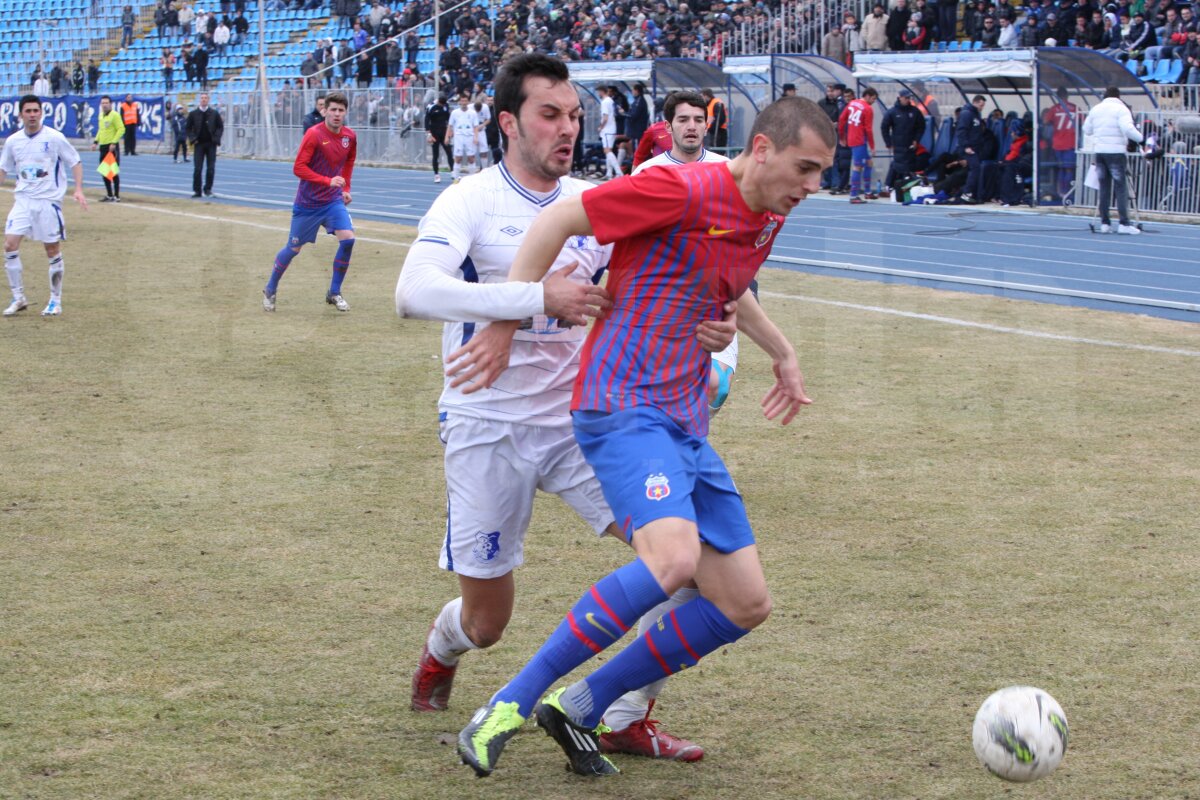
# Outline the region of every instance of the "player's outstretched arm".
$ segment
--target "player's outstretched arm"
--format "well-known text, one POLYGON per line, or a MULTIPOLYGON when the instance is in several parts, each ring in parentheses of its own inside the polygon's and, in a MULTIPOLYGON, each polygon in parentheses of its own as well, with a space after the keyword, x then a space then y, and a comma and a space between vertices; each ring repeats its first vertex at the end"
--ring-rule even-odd
POLYGON ((749 337, 772 358, 776 382, 761 402, 766 419, 775 419, 781 415, 781 424, 788 425, 804 405, 812 404, 812 400, 806 395, 803 378, 793 346, 783 333, 769 318, 751 292, 747 291, 739 300, 738 329, 749 337))

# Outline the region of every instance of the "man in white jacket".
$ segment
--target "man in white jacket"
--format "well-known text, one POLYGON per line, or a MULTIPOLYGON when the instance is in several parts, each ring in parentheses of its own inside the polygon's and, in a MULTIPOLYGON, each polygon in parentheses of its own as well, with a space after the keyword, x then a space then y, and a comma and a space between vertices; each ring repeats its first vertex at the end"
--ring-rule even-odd
POLYGON ((1084 135, 1092 141, 1096 164, 1100 171, 1099 210, 1101 221, 1101 232, 1111 232, 1110 203, 1114 190, 1119 219, 1117 234, 1138 235, 1141 230, 1129 223, 1126 177, 1126 148, 1129 141, 1139 143, 1143 142, 1143 135, 1134 125, 1130 109, 1120 99, 1119 88, 1110 86, 1105 91, 1105 99, 1090 111, 1084 125, 1084 135))

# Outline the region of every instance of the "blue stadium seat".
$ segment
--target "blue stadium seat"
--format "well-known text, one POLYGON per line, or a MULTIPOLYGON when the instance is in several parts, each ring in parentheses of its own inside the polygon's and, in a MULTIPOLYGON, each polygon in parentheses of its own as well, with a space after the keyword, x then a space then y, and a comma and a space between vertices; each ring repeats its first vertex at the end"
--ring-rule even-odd
POLYGON ((1170 84, 1178 83, 1183 71, 1184 64, 1182 59, 1171 59, 1165 77, 1159 82, 1170 84))

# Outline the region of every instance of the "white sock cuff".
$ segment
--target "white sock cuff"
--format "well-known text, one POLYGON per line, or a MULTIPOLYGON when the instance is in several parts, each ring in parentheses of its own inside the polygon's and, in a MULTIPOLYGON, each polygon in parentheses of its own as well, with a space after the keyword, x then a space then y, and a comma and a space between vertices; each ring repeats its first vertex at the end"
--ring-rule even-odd
POLYGON ((467 651, 478 648, 466 635, 461 625, 462 597, 457 597, 446 604, 437 617, 428 638, 427 645, 431 654, 441 663, 450 666, 457 664, 460 656, 467 651))

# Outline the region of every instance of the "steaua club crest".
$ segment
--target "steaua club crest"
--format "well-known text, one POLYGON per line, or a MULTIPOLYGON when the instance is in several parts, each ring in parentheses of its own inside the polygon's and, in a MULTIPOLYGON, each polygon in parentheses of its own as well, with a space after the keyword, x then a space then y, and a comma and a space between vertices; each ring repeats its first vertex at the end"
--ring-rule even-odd
POLYGON ((771 219, 763 229, 757 238, 754 244, 756 249, 768 243, 772 233, 778 225, 778 221, 775 219, 771 219))
POLYGON ((348 136, 343 136, 341 139, 342 146, 346 149, 348 149, 350 141, 348 136))
POLYGON ((647 498, 653 500, 661 500, 667 498, 671 492, 668 478, 662 473, 650 475, 645 481, 646 493, 647 498))

